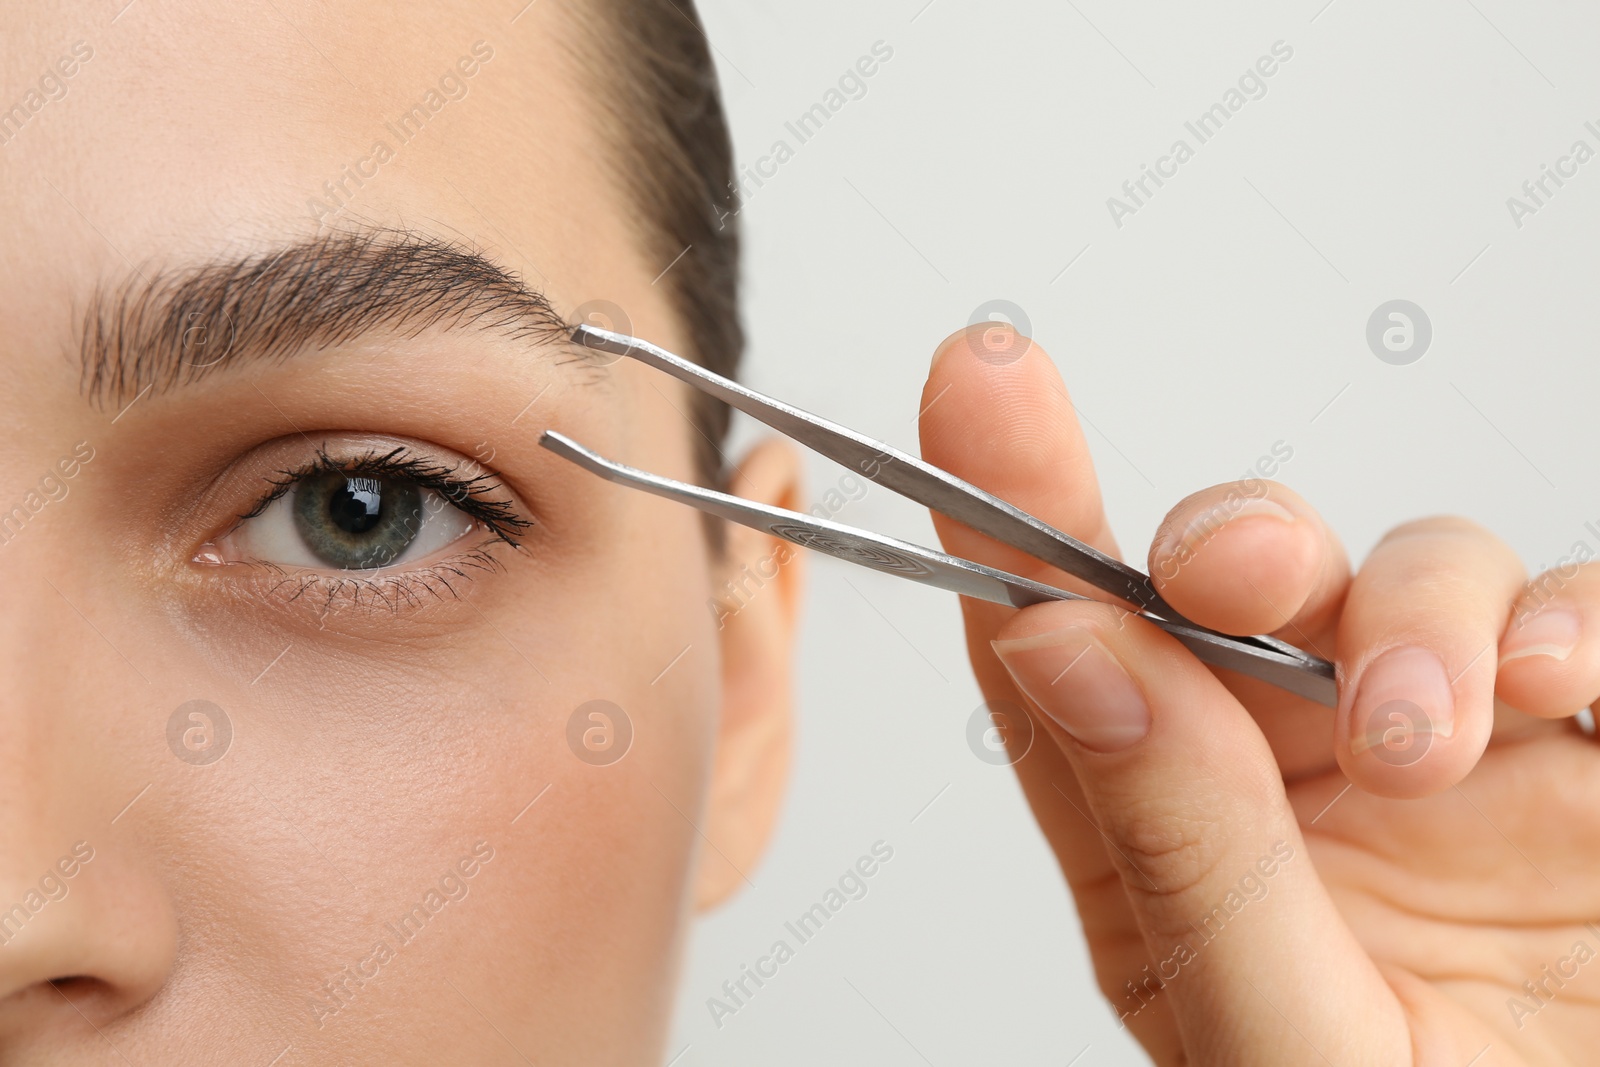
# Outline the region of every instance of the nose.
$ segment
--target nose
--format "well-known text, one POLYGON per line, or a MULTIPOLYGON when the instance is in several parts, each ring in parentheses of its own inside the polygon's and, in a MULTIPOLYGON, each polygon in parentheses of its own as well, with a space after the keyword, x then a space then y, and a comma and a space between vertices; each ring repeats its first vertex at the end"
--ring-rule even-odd
POLYGON ((113 842, 94 843, 82 838, 60 847, 57 854, 33 852, 32 861, 38 872, 30 881, 19 881, 12 872, 29 869, 12 862, 0 890, 0 1035, 58 1015, 79 1013, 99 1027, 145 1003, 165 983, 175 958, 176 920, 168 898, 151 874, 138 869, 136 856, 113 842))
POLYGON ((167 980, 177 951, 177 914, 151 843, 153 797, 136 795, 146 782, 159 795, 163 788, 132 725, 147 719, 152 687, 113 644, 138 654, 115 615, 116 601, 51 557, 63 539, 29 527, 0 545, 0 1052, 69 1026, 102 1028, 149 1000, 167 980))

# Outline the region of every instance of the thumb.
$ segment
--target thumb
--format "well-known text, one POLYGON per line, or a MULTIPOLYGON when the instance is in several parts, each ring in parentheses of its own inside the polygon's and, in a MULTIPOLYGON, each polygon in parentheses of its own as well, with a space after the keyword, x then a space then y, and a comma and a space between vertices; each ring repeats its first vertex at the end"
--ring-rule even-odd
POLYGON ((1254 721, 1219 681, 1169 635, 1109 604, 1057 601, 1023 609, 1001 627, 993 648, 1071 762, 1115 865, 1152 962, 1140 974, 1099 976, 1102 989, 1126 991, 1116 1004, 1122 1020, 1161 1000, 1173 1014, 1190 1064, 1410 1063, 1413 1045, 1402 1005, 1337 911, 1311 864, 1272 752, 1254 721))

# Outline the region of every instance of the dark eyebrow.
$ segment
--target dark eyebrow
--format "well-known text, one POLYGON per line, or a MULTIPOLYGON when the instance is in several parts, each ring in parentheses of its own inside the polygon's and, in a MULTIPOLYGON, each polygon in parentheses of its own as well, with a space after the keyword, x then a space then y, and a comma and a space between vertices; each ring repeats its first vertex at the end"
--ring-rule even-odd
POLYGON ((541 293, 473 248, 423 233, 382 227, 323 234, 276 250, 178 268, 140 272, 117 288, 97 287, 90 297, 82 328, 82 390, 93 402, 125 403, 146 390, 158 392, 195 381, 224 368, 248 362, 282 360, 302 351, 334 346, 381 327, 410 337, 432 328, 479 328, 546 345, 566 341, 570 328, 541 293))

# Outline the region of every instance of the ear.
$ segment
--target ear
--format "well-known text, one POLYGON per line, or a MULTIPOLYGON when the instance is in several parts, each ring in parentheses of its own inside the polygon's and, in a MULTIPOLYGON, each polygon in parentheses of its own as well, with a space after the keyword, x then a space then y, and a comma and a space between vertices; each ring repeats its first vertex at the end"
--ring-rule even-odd
MULTIPOLYGON (((705 813, 707 839, 716 847, 701 849, 696 884, 696 905, 702 909, 717 905, 739 887, 760 856, 774 827, 784 791, 790 757, 794 642, 802 581, 802 553, 796 545, 750 528, 728 522, 726 548, 716 579, 723 701, 705 813)), ((788 442, 770 438, 752 448, 734 474, 728 491, 743 498, 799 511, 799 458, 788 442)))

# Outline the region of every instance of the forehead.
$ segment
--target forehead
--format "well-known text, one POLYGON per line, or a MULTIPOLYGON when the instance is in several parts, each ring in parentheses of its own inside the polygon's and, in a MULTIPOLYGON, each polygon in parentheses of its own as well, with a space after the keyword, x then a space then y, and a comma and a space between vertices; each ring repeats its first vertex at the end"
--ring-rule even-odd
MULTIPOLYGON (((478 244, 566 307, 596 297, 616 298, 635 257, 620 198, 596 161, 609 152, 596 132, 592 94, 581 68, 588 31, 557 5, 536 3, 521 12, 479 4, 309 6, 284 1, 239 7, 136 0, 117 16, 10 6, 0 16, 0 109, 21 104, 0 121, 0 207, 9 237, 0 251, 0 316, 29 335, 21 351, 58 349, 68 343, 87 288, 99 282, 314 234, 350 221, 423 229, 478 244)), ((4 354, 11 374, 26 371, 15 349, 4 354)))

